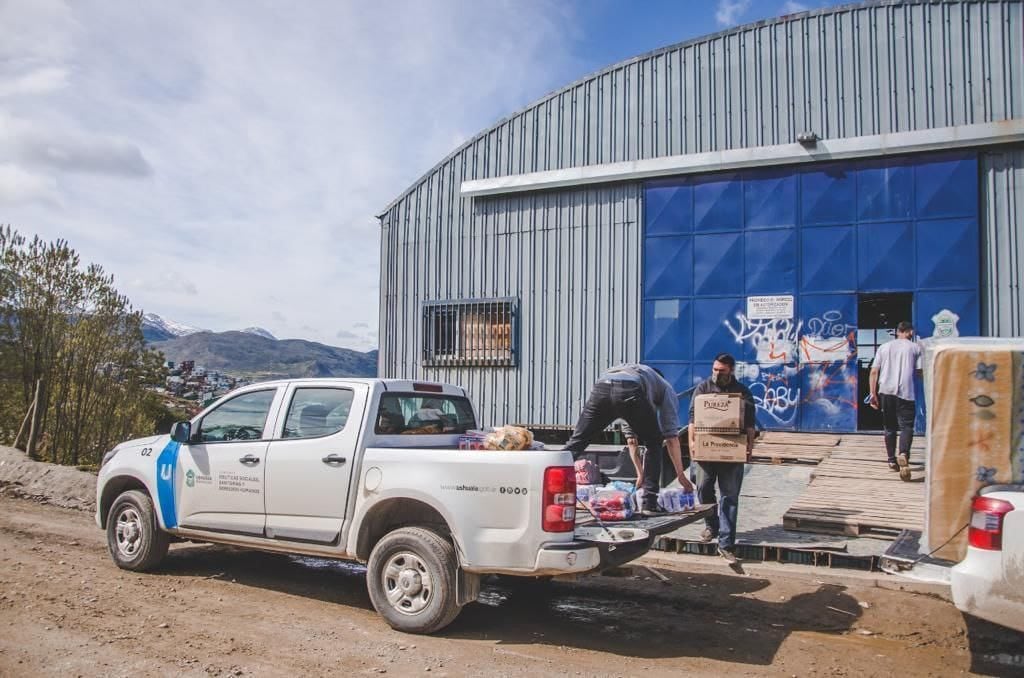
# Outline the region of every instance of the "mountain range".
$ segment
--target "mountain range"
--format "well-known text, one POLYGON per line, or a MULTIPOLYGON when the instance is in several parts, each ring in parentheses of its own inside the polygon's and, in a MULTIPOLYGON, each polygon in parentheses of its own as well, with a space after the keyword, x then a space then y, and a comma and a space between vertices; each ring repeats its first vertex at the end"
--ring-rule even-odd
POLYGON ((371 377, 377 375, 377 351, 362 352, 298 339, 279 340, 263 328, 251 327, 241 331, 213 332, 166 320, 155 314, 145 314, 143 322, 143 334, 151 347, 162 352, 167 360, 175 362, 190 360, 210 370, 257 379, 312 377, 371 377))

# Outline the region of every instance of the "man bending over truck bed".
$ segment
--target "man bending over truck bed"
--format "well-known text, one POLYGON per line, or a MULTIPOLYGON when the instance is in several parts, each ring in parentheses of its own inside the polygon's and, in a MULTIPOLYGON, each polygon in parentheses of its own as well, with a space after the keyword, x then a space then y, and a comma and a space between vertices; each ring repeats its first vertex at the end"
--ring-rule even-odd
POLYGON ((648 450, 643 468, 644 514, 661 514, 657 501, 660 485, 663 440, 667 448, 680 483, 685 488, 692 487, 682 467, 681 452, 679 441, 678 402, 673 386, 655 368, 640 364, 623 364, 609 369, 601 375, 593 387, 566 448, 578 460, 594 437, 614 420, 620 418, 626 421, 631 431, 648 450))

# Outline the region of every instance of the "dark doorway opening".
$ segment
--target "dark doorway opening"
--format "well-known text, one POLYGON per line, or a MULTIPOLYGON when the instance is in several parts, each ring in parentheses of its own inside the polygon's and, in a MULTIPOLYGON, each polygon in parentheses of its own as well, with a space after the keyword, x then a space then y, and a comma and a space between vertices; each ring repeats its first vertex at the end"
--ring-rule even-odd
POLYGON ((857 363, 858 367, 858 431, 879 431, 883 429, 881 414, 865 402, 870 392, 870 372, 872 361, 879 346, 895 338, 895 329, 900 321, 911 320, 913 307, 913 293, 880 293, 858 295, 857 363))

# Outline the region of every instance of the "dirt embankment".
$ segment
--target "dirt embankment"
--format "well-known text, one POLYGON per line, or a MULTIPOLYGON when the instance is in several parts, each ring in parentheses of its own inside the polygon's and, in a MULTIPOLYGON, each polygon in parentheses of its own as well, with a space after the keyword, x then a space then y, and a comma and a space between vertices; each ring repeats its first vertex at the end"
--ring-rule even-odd
POLYGON ((12 447, 0 446, 0 494, 25 498, 62 507, 85 511, 93 511, 95 507, 96 475, 75 468, 30 460, 25 453, 12 447))

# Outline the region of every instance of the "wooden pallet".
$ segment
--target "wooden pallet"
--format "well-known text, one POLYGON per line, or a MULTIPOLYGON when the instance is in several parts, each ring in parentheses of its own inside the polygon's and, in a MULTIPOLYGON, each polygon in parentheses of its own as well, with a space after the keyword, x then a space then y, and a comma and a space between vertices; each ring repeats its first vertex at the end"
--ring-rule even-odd
MULTIPOLYGON (((887 464, 853 459, 838 458, 833 456, 817 465, 811 474, 811 478, 830 477, 846 479, 862 479, 880 482, 907 482, 901 480, 899 474, 889 469, 887 464)), ((924 477, 923 470, 919 464, 911 463, 912 478, 910 482, 923 481, 924 477)))
POLYGON ((758 462, 779 464, 780 463, 791 463, 818 464, 823 460, 828 458, 832 448, 826 447, 815 447, 803 445, 769 444, 756 442, 753 449, 753 461, 758 462))
POLYGON ((779 431, 768 431, 763 433, 760 439, 761 442, 777 445, 791 445, 821 447, 833 447, 839 442, 840 437, 835 434, 803 433, 779 431))
POLYGON ((859 466, 847 469, 852 476, 839 475, 838 467, 832 467, 836 475, 827 469, 825 474, 819 473, 784 515, 784 527, 791 530, 833 533, 851 535, 873 535, 895 537, 903 529, 922 529, 924 521, 924 484, 920 482, 903 482, 864 477, 865 470, 859 466))

